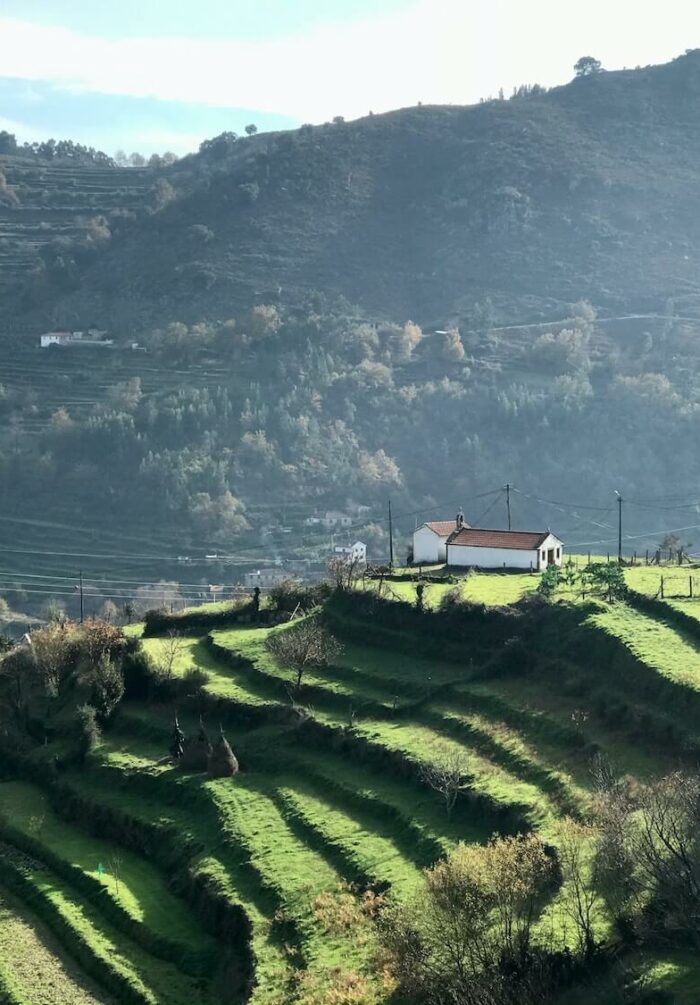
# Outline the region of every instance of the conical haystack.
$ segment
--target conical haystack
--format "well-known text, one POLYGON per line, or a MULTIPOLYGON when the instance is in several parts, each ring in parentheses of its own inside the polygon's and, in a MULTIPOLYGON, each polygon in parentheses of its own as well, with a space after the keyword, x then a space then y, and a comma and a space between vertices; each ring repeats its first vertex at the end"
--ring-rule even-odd
POLYGON ((208 773, 210 777, 217 778, 232 777, 238 772, 239 768, 238 762, 234 754, 230 745, 224 735, 223 730, 220 730, 220 735, 209 756, 208 761, 208 773))
POLYGON ((208 770, 209 760, 212 753, 212 747, 200 717, 200 727, 198 733, 195 737, 187 737, 184 742, 182 756, 180 763, 183 769, 194 772, 203 772, 208 770))

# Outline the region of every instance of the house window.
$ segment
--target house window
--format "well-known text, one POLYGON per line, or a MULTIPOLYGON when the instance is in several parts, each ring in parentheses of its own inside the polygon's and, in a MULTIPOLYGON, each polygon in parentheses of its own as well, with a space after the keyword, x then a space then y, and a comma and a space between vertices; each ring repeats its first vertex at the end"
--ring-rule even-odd
POLYGON ((559 559, 561 555, 561 549, 557 547, 556 554, 557 559, 559 559))
POLYGON ((541 557, 543 561, 546 559, 546 552, 544 549, 541 554, 541 557))

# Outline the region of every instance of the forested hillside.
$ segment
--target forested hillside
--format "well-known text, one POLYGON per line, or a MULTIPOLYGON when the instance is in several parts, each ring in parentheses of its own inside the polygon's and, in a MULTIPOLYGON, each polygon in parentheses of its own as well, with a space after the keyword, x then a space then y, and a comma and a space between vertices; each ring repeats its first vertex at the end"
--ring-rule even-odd
POLYGON ((525 93, 517 100, 488 102, 476 107, 422 107, 286 133, 235 139, 229 133, 204 144, 200 153, 169 167, 161 212, 148 216, 109 245, 89 270, 70 277, 67 292, 56 282, 41 312, 67 324, 80 323, 85 310, 107 312, 112 323, 136 328, 142 323, 227 317, 263 298, 294 304, 312 290, 341 295, 386 319, 451 320, 472 327, 476 306, 489 296, 500 321, 551 318, 563 305, 584 298, 614 311, 661 308, 668 297, 697 294, 695 260, 700 240, 697 181, 700 129, 696 111, 700 87, 700 54, 693 52, 667 65, 643 70, 593 74, 546 93, 525 93))
MULTIPOLYGON (((224 133, 178 163, 140 170, 85 164, 80 178, 112 178, 116 189, 88 201, 100 220, 86 231, 48 241, 27 277, 2 293, 0 512, 5 565, 20 575, 29 561, 19 548, 58 552, 55 565, 77 564, 74 556, 135 552, 173 558, 188 552, 222 551, 243 561, 326 554, 329 541, 302 524, 314 511, 360 503, 370 508, 358 527, 376 559, 386 556, 386 498, 394 498, 400 548, 416 520, 463 503, 469 520, 502 523, 506 513, 471 499, 509 482, 523 490, 514 505, 515 525, 550 523, 573 545, 615 540, 614 487, 641 501, 675 493, 685 501, 697 480, 700 215, 699 54, 693 52, 665 66, 585 77, 547 93, 525 89, 512 99, 468 107, 418 107, 352 122, 242 138, 224 133), (51 327, 104 328, 116 342, 111 349, 39 350, 38 335, 51 327), (528 496, 568 501, 564 510, 528 496), (112 197, 122 184, 125 194, 115 210, 112 197)), ((3 220, 27 221, 28 204, 38 227, 53 227, 51 211, 14 185, 20 161, 6 155, 3 220)), ((630 511, 628 549, 654 544, 659 530, 693 523, 685 512, 630 511)), ((43 169, 47 206, 63 204, 64 174, 43 169)))

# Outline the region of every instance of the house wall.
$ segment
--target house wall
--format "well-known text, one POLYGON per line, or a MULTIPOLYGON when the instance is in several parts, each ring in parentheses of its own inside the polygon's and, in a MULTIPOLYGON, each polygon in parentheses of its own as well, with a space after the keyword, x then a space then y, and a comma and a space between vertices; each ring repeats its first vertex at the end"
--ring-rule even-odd
POLYGON ((465 567, 473 566, 486 569, 523 569, 544 570, 547 566, 547 553, 551 548, 560 549, 559 559, 555 557, 553 565, 562 565, 563 544, 551 534, 537 550, 530 550, 472 547, 448 545, 447 565, 465 567), (545 557, 541 557, 544 551, 545 557))
POLYGON ((422 527, 413 533, 413 564, 433 564, 446 561, 446 539, 441 537, 428 527, 422 527))
POLYGON ((489 569, 515 568, 529 570, 531 566, 535 571, 539 568, 537 551, 528 551, 517 549, 505 549, 448 545, 447 549, 448 553, 447 564, 451 566, 467 567, 472 566, 489 569))

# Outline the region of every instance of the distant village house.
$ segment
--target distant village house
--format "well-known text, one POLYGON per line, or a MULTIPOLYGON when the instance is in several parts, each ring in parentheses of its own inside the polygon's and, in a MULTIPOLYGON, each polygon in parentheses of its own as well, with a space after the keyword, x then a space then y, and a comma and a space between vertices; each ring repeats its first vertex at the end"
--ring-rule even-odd
POLYGON ((250 589, 257 587, 263 589, 272 587, 284 580, 291 578, 289 573, 280 568, 268 568, 252 571, 244 574, 243 581, 245 588, 250 589))
POLYGON ((563 542, 548 530, 535 532, 473 528, 467 524, 461 511, 454 521, 433 521, 424 523, 413 535, 413 565, 444 563, 451 567, 490 569, 521 569, 542 571, 551 565, 561 566, 563 556, 563 542))
POLYGON ((57 331, 45 333, 40 336, 40 348, 75 346, 97 346, 104 347, 113 345, 113 340, 105 338, 106 331, 92 328, 85 331, 57 331))
POLYGON ((366 554, 367 550, 365 542, 356 541, 353 545, 336 546, 334 549, 334 557, 344 559, 349 563, 366 564, 366 554))

